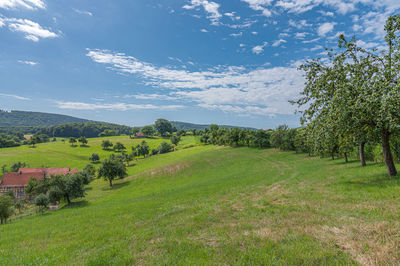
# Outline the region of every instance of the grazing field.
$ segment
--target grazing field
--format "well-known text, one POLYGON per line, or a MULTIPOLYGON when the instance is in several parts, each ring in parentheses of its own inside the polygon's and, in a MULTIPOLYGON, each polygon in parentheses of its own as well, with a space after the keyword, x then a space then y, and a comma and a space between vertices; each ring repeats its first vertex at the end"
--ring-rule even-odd
MULTIPOLYGON (((54 212, 20 219, 0 227, 0 264, 14 265, 21 264, 37 265, 72 264, 102 265, 161 264, 291 264, 321 265, 326 264, 396 264, 400 259, 400 183, 398 179, 388 179, 383 164, 371 164, 365 168, 360 167, 358 162, 344 164, 342 160, 330 160, 309 157, 303 154, 287 153, 271 149, 264 150, 210 146, 199 146, 182 149, 196 142, 195 137, 186 137, 175 152, 139 160, 129 170, 129 177, 124 180, 117 181, 111 190, 104 180, 96 180, 89 185, 86 198, 54 212)), ((58 166, 85 167, 91 152, 98 152, 103 159, 109 153, 100 149, 101 139, 89 139, 90 148, 71 147, 60 142, 39 145, 35 148, 21 147, 0 150, 0 164, 24 161, 34 167, 43 165, 58 166)), ((133 141, 126 137, 112 137, 113 142, 120 141, 130 147, 133 141)), ((161 140, 148 141, 154 148, 161 140)))

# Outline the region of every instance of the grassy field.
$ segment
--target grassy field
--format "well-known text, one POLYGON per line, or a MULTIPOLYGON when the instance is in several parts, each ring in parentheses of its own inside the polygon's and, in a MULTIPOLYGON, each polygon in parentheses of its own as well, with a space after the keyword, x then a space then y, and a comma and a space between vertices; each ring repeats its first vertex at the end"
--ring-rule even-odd
MULTIPOLYGON (((111 189, 104 180, 96 180, 89 186, 87 197, 55 212, 24 218, 0 227, 0 264, 14 265, 23 264, 33 265, 76 264, 98 265, 165 264, 244 264, 248 265, 271 264, 305 264, 309 265, 334 264, 397 264, 400 260, 400 181, 396 179, 388 180, 383 164, 372 164, 362 169, 357 161, 345 165, 342 160, 329 160, 308 157, 302 154, 286 153, 271 149, 265 150, 208 146, 199 146, 183 149, 197 141, 192 137, 186 137, 176 152, 155 156, 136 162, 135 166, 129 168, 129 177, 120 181, 111 189)), ((90 139, 90 148, 72 148, 60 142, 40 145, 36 148, 23 147, 0 150, 0 164, 9 163, 19 160, 28 162, 32 167, 44 165, 55 166, 68 166, 81 168, 87 164, 90 153, 96 150, 102 158, 109 153, 100 149, 100 139, 90 139)), ((126 137, 113 137, 113 142, 120 141, 130 146, 134 142, 126 137)), ((152 140, 151 145, 157 146, 161 140, 152 140)))

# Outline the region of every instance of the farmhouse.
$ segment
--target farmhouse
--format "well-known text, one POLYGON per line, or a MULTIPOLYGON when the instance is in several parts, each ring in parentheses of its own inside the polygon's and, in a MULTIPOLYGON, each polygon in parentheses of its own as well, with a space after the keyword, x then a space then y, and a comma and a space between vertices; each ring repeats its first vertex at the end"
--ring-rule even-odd
POLYGON ((76 173, 79 171, 76 169, 71 170, 67 167, 56 167, 54 168, 21 168, 16 172, 4 173, 3 179, 0 182, 0 194, 6 193, 8 191, 12 190, 16 198, 25 198, 25 189, 28 183, 31 178, 35 178, 40 181, 43 177, 47 178, 51 178, 51 176, 58 175, 64 175, 76 173))
POLYGON ((147 135, 143 133, 136 133, 135 136, 135 138, 147 138, 147 135))

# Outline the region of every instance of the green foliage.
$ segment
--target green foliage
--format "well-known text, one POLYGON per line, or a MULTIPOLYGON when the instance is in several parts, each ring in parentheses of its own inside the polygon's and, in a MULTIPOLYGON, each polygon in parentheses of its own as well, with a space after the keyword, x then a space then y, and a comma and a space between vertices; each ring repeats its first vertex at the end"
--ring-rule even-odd
POLYGON ((118 152, 119 152, 126 149, 126 148, 122 143, 118 142, 114 145, 114 150, 118 152))
POLYGON ((89 158, 90 161, 94 163, 98 162, 100 161, 100 157, 97 153, 93 153, 89 158))
POLYGON ((98 178, 103 177, 105 181, 106 180, 109 181, 110 187, 112 187, 112 184, 113 180, 118 179, 122 179, 127 176, 126 168, 122 161, 117 159, 111 159, 111 158, 103 161, 98 171, 98 178))
POLYGON ((179 141, 180 143, 181 137, 177 135, 172 135, 170 139, 172 144, 177 145, 178 145, 179 141))
POLYGON ((148 136, 150 136, 154 135, 155 131, 153 126, 144 126, 143 128, 142 126, 141 132, 148 136))
POLYGON ((100 137, 113 136, 117 136, 119 134, 118 130, 109 129, 105 129, 105 130, 97 135, 100 137))
POLYGON ((7 195, 0 195, 0 222, 1 224, 6 223, 8 218, 12 215, 13 211, 13 207, 14 203, 12 199, 12 198, 7 195))
POLYGON ((47 208, 48 208, 50 201, 49 202, 49 197, 45 194, 42 193, 35 198, 34 203, 34 204, 40 208, 41 212, 42 212, 47 208))
POLYGON ((10 168, 10 171, 13 172, 19 172, 17 171, 21 168, 25 168, 29 166, 24 162, 15 162, 17 163, 13 163, 10 168))
POLYGON ((134 136, 136 134, 140 132, 140 128, 138 127, 133 127, 131 130, 131 134, 134 136))
POLYGON ((112 146, 113 148, 113 145, 111 141, 109 140, 103 140, 101 145, 104 150, 109 150, 112 146))
POLYGON ((74 146, 77 141, 74 137, 70 137, 69 140, 69 144, 70 142, 71 146, 74 146))
POLYGON ((161 154, 165 153, 172 152, 174 149, 172 145, 166 142, 162 142, 164 143, 161 143, 158 149, 158 153, 161 154))
POLYGON ((155 125, 154 126, 158 133, 164 136, 168 133, 172 133, 173 132, 173 128, 172 123, 165 119, 158 119, 155 123, 155 125))
POLYGON ((78 140, 79 143, 80 141, 81 145, 82 146, 86 146, 87 142, 88 144, 88 139, 87 141, 86 137, 81 136, 78 140))
POLYGON ((146 141, 142 141, 141 144, 136 146, 136 152, 137 156, 142 156, 146 157, 149 154, 150 150, 150 149, 146 141))

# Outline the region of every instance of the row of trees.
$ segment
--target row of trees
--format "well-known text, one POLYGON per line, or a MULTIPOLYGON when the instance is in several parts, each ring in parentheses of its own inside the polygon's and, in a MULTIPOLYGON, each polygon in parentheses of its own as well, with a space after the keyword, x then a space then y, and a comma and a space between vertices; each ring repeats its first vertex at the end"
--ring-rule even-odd
POLYGON ((380 142, 381 148, 389 177, 397 175, 392 152, 391 141, 399 133, 400 125, 400 35, 400 15, 388 17, 385 27, 386 34, 385 39, 386 47, 383 51, 369 50, 359 47, 355 39, 348 40, 342 35, 339 39, 339 47, 337 52, 329 51, 329 60, 322 60, 318 59, 310 61, 299 68, 305 72, 306 82, 301 98, 293 102, 301 108, 306 108, 302 112, 302 122, 305 127, 305 134, 312 137, 315 146, 324 148, 333 154, 340 150, 344 153, 358 143, 361 164, 365 166, 365 143, 380 142))

